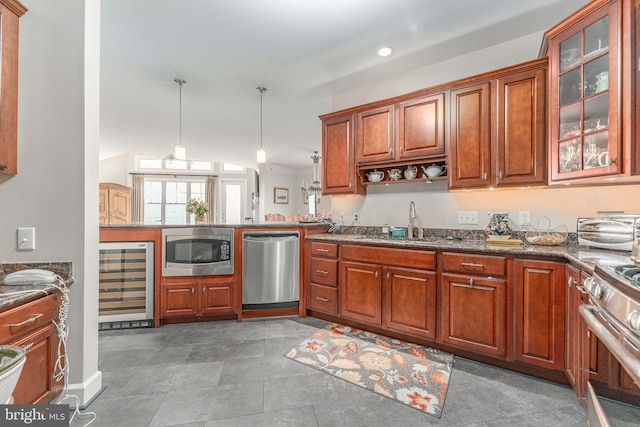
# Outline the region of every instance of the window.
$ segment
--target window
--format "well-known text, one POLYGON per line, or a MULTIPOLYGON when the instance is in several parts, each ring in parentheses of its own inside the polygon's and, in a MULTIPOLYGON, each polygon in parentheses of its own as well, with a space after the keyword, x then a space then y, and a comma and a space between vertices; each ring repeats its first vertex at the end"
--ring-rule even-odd
POLYGON ((180 160, 169 158, 163 158, 143 156, 136 155, 135 158, 136 169, 140 171, 156 170, 160 172, 165 171, 174 171, 179 170, 209 173, 213 172, 213 163, 210 161, 180 160))
POLYGON ((226 173, 245 173, 245 167, 229 163, 223 163, 222 167, 222 171, 226 173))
POLYGON ((145 177, 144 190, 144 224, 190 224, 195 223, 194 216, 186 213, 186 204, 189 199, 193 198, 201 200, 205 200, 205 178, 181 177, 145 177))

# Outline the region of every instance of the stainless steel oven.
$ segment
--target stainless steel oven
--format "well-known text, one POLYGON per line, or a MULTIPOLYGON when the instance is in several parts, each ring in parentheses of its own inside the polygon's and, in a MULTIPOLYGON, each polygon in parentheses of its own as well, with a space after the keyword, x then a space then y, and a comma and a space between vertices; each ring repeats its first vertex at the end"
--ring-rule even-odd
POLYGON ((234 243, 234 230, 230 228, 213 228, 209 227, 162 229, 162 276, 192 276, 215 275, 230 275, 234 273, 234 243))
MULTIPOLYGON (((593 276, 584 282, 583 292, 589 293, 589 302, 580 306, 580 313, 587 325, 589 334, 594 334, 605 349, 606 356, 598 355, 604 361, 596 378, 590 378, 586 389, 589 426, 640 426, 640 266, 629 263, 614 265, 596 265, 593 276)), ((597 346, 589 346, 591 352, 598 352, 597 346)))

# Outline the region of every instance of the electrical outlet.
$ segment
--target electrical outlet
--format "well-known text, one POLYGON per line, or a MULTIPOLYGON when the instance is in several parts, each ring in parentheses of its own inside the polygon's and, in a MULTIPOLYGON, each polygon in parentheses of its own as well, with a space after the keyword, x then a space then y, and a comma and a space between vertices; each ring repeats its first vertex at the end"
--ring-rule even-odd
POLYGON ((519 218, 518 223, 520 226, 529 225, 531 222, 530 211, 526 211, 522 210, 520 211, 519 212, 519 218))
POLYGON ((458 224, 464 224, 471 225, 478 224, 478 212, 476 211, 458 211, 458 224))
POLYGON ((359 213, 354 213, 354 221, 359 221, 359 213))

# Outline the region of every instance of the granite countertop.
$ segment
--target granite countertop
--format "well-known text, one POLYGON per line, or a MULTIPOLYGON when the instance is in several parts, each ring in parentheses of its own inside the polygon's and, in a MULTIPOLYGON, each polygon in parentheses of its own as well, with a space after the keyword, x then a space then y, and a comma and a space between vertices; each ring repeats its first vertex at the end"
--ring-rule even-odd
POLYGON ((544 246, 527 244, 517 245, 496 245, 487 243, 485 239, 449 239, 440 237, 420 239, 399 238, 383 236, 352 234, 316 234, 304 238, 309 241, 332 242, 343 244, 350 244, 384 246, 402 248, 427 249, 443 251, 474 252, 497 254, 551 257, 564 259, 578 266, 582 269, 592 273, 597 264, 630 264, 629 252, 597 249, 575 245, 544 246))
MULTIPOLYGON (((59 291, 58 286, 49 284, 47 285, 0 285, 0 311, 4 311, 12 307, 59 291)), ((27 269, 43 269, 52 271, 58 275, 63 280, 65 287, 70 287, 75 281, 72 275, 72 262, 34 262, 32 263, 3 263, 0 267, 0 276, 2 276, 1 270, 6 274, 27 269)))
POLYGON ((303 222, 281 221, 266 221, 268 222, 252 223, 230 224, 199 224, 181 225, 159 224, 117 224, 101 225, 100 228, 149 228, 153 229, 164 228, 195 228, 197 227, 232 228, 301 228, 323 226, 331 225, 323 222, 303 222))

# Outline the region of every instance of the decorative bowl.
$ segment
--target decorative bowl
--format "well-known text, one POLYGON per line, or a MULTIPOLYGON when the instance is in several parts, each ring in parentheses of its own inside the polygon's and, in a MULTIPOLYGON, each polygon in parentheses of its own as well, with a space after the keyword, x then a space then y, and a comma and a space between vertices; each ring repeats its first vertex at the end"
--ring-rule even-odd
POLYGON ((550 227, 550 218, 544 216, 539 219, 535 228, 528 229, 525 236, 526 241, 535 245, 554 246, 561 245, 567 239, 568 231, 566 225, 562 224, 553 228, 550 227))

